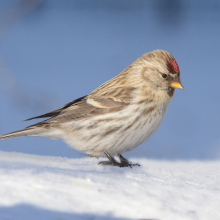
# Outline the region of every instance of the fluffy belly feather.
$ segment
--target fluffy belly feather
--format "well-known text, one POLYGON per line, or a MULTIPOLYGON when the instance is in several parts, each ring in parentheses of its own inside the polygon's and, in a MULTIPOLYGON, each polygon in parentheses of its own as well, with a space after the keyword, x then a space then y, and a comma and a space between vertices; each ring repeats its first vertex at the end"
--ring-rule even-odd
POLYGON ((110 113, 103 116, 98 116, 85 120, 81 119, 73 122, 64 123, 60 131, 60 137, 68 144, 73 148, 92 156, 98 156, 103 155, 104 150, 108 151, 111 155, 120 154, 124 152, 129 151, 133 149, 150 138, 157 129, 162 121, 166 112, 166 108, 157 108, 157 111, 154 109, 146 114, 147 110, 136 105, 131 105, 122 111, 115 113, 110 113))

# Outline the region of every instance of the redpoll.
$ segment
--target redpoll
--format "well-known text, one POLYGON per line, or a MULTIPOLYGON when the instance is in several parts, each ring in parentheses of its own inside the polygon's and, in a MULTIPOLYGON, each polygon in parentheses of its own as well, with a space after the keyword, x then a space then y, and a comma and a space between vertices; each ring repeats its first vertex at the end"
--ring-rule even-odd
POLYGON ((0 140, 10 138, 22 136, 33 136, 44 137, 54 139, 62 139, 74 149, 81 151, 90 156, 98 157, 102 155, 106 155, 110 161, 99 162, 100 164, 107 165, 112 165, 122 167, 126 167, 139 164, 131 164, 120 154, 133 149, 149 139, 159 127, 165 115, 167 107, 172 99, 176 88, 183 89, 180 80, 180 73, 179 68, 175 59, 169 52, 161 50, 156 50, 146 54, 136 60, 122 72, 118 75, 105 83, 88 95, 75 100, 71 102, 59 109, 27 120, 39 118, 50 118, 21 130, 0 136, 0 140), (113 158, 114 154, 119 156, 120 162, 118 162, 113 158))

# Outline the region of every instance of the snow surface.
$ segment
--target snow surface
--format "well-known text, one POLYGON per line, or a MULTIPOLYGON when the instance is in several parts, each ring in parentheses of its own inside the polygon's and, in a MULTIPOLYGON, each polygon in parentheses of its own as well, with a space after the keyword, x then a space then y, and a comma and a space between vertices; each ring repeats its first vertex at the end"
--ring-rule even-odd
POLYGON ((59 220, 74 219, 121 219, 161 219, 165 220, 180 219, 204 219, 209 220, 220 219, 220 176, 219 172, 220 166, 220 161, 166 161, 129 158, 132 162, 141 163, 141 167, 127 168, 121 168, 97 165, 98 161, 105 158, 98 159, 86 157, 79 159, 73 159, 58 157, 39 156, 7 152, 0 151, 0 219, 55 219, 59 220))
MULTIPOLYGON (((35 1, 20 1, 8 0, 0 2, 0 22, 0 36, 2 29, 8 24, 10 28, 0 40, 0 99, 1 103, 0 116, 0 135, 21 129, 39 121, 20 122, 26 119, 60 108, 73 100, 88 94, 108 80, 114 77, 122 71, 136 59, 145 53, 157 49, 163 49, 171 52, 177 61, 181 72, 181 78, 185 91, 177 90, 173 100, 169 106, 164 120, 158 130, 150 140, 127 154, 132 157, 141 157, 145 155, 152 158, 161 159, 220 159, 220 86, 220 64, 219 60, 220 42, 219 14, 220 1, 212 0, 177 1, 115 0, 108 1, 98 0, 89 1, 83 0, 66 1, 56 0, 50 0, 44 1, 27 16, 13 25, 5 18, 10 18, 7 6, 14 2, 37 2, 35 1)), ((60 141, 54 142, 50 140, 39 138, 20 138, 0 142, 0 150, 4 151, 53 156, 75 157, 77 153, 60 141)))

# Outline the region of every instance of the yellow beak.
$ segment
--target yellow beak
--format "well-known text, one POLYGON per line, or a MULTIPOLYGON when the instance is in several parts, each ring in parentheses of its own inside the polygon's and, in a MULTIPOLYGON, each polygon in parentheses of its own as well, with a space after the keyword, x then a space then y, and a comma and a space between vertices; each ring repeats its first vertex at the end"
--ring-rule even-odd
POLYGON ((170 86, 173 88, 184 89, 180 81, 175 81, 171 82, 170 86))

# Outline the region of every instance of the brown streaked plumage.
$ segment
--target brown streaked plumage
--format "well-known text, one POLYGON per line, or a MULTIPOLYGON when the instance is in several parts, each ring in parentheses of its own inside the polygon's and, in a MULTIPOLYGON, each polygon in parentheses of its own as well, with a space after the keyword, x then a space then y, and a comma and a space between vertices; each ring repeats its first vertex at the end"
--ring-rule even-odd
POLYGON ((71 102, 59 109, 39 116, 28 119, 29 120, 40 118, 50 118, 26 128, 25 129, 0 136, 0 140, 10 138, 22 136, 34 136, 45 137, 53 139, 61 138, 73 148, 83 152, 88 155, 93 156, 97 156, 106 155, 110 161, 99 162, 104 165, 112 165, 122 167, 136 165, 130 163, 120 155, 122 153, 131 150, 150 138, 157 129, 165 116, 166 110, 168 105, 172 99, 176 88, 183 89, 180 80, 180 71, 175 59, 169 52, 161 50, 156 50, 146 54, 136 60, 122 72, 112 79, 102 85, 88 95, 75 100, 71 102), (119 155, 120 163, 114 160, 113 155, 119 155))

